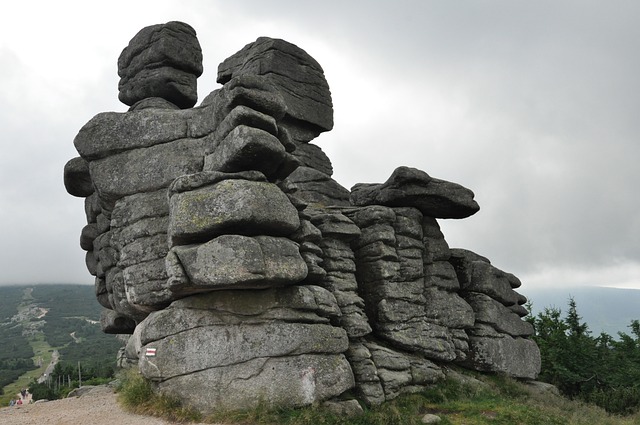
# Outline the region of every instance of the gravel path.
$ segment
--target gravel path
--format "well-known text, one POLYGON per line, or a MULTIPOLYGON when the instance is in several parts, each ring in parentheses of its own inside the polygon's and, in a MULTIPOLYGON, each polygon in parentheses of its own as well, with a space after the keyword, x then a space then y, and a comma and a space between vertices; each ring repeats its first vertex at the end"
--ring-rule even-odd
POLYGON ((37 403, 13 407, 4 407, 0 409, 0 424, 5 425, 168 425, 173 423, 157 418, 131 414, 123 411, 116 401, 116 396, 111 388, 105 386, 95 388, 83 396, 53 401, 37 403))

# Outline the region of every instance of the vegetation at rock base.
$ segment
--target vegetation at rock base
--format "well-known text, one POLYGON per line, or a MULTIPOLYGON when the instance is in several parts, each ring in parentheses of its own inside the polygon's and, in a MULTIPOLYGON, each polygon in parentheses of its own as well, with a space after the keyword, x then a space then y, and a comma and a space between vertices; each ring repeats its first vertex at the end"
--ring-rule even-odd
POLYGON ((583 323, 574 300, 570 298, 568 312, 564 317, 559 309, 549 308, 535 316, 526 318, 534 325, 536 332, 534 337, 541 349, 542 369, 539 380, 555 385, 563 396, 547 391, 533 391, 529 385, 508 378, 460 371, 473 377, 466 381, 451 379, 421 393, 405 395, 379 406, 365 408, 363 415, 352 417, 337 416, 318 406, 299 409, 270 409, 264 406, 248 411, 220 412, 205 418, 174 400, 154 393, 151 384, 134 371, 124 378, 120 398, 123 404, 137 413, 163 417, 175 421, 259 425, 306 425, 315 424, 334 425, 419 424, 426 413, 436 414, 442 419, 441 424, 545 424, 571 425, 594 424, 640 424, 640 321, 633 321, 630 326, 631 335, 622 332, 615 338, 603 333, 596 337, 591 336, 587 324, 583 323))
MULTIPOLYGON (((621 332, 615 338, 604 333, 594 336, 582 319, 574 299, 569 299, 566 314, 555 308, 547 308, 536 316, 526 317, 536 328, 534 337, 541 350, 543 368, 538 380, 554 384, 565 397, 533 391, 525 384, 499 376, 488 376, 460 370, 464 374, 472 376, 466 384, 452 378, 421 393, 406 395, 380 406, 365 408, 362 415, 354 417, 335 416, 320 406, 297 409, 270 409, 264 406, 250 411, 220 412, 207 418, 171 398, 153 393, 151 384, 135 371, 130 371, 120 377, 119 398, 125 407, 141 414, 160 416, 175 422, 196 422, 262 425, 351 424, 419 424, 426 413, 433 413, 442 418, 441 424, 640 424, 640 321, 631 321, 629 334, 621 332)), ((26 292, 25 287, 3 288, 0 298, 0 378, 10 383, 11 371, 39 376, 43 368, 36 368, 40 352, 45 367, 54 348, 60 352, 61 360, 44 384, 31 383, 30 389, 36 398, 52 399, 64 396, 78 383, 78 361, 81 365, 83 384, 98 384, 112 380, 115 354, 121 343, 113 337, 102 333, 94 321, 98 319, 100 307, 94 304, 92 312, 87 310, 87 301, 96 301, 91 287, 82 288, 87 294, 76 294, 74 288, 63 287, 62 293, 56 296, 54 287, 37 286, 26 292)), ((9 385, 0 400, 8 400, 17 390, 9 385)))
POLYGON ((542 360, 542 367, 539 380, 553 384, 567 397, 595 404, 612 413, 621 414, 629 414, 637 412, 640 408, 640 321, 634 319, 630 325, 631 335, 620 331, 616 339, 604 332, 595 337, 591 335, 587 324, 583 322, 574 299, 569 299, 567 312, 564 316, 558 308, 546 308, 536 316, 527 318, 534 325, 535 333, 534 339, 540 348, 542 360))
POLYGON ((117 389, 119 402, 127 409, 135 413, 143 415, 158 416, 173 422, 197 422, 202 419, 202 415, 198 412, 190 408, 181 406, 180 402, 169 397, 154 392, 151 383, 147 380, 135 369, 121 371, 118 375, 118 382, 117 389))
POLYGON ((207 417, 182 406, 177 401, 153 393, 151 384, 135 371, 129 371, 119 377, 119 400, 126 409, 136 413, 161 417, 176 422, 200 422, 216 424, 271 425, 419 425, 425 414, 431 413, 441 417, 441 425, 480 425, 485 424, 518 425, 628 425, 640 423, 640 415, 622 416, 611 415, 599 407, 556 395, 548 391, 533 391, 529 385, 505 377, 485 375, 459 370, 466 375, 452 374, 459 378, 451 378, 421 393, 404 395, 380 406, 365 408, 362 415, 353 417, 337 416, 318 406, 296 409, 269 409, 263 406, 250 411, 220 412, 207 417))

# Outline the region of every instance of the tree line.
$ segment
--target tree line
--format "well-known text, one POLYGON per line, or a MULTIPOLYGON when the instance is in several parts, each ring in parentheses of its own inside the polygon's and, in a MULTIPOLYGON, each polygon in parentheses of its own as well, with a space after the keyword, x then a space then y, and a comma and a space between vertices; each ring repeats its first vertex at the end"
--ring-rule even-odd
POLYGON ((529 315, 526 319, 536 328, 533 338, 540 348, 542 361, 541 372, 538 379, 555 385, 564 396, 598 405, 611 413, 620 414, 630 414, 640 410, 640 321, 634 320, 629 324, 630 334, 618 332, 617 339, 603 332, 596 336, 592 335, 587 324, 583 322, 574 299, 570 298, 568 302, 568 309, 564 316, 560 309, 554 307, 546 308, 535 316, 529 315))

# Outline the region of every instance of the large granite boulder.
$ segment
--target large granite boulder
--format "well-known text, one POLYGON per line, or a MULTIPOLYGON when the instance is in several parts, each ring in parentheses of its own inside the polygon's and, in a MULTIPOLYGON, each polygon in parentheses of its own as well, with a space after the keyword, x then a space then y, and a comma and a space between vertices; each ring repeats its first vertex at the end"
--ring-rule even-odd
POLYGON ((82 127, 73 142, 79 155, 64 166, 64 186, 71 195, 85 198, 86 224, 79 233, 88 272, 95 278, 96 298, 105 309, 100 322, 105 332, 132 334, 118 361, 124 367, 136 367, 156 390, 206 413, 219 409, 296 406, 324 403, 343 404, 347 397, 372 406, 429 387, 444 378, 444 368, 453 363, 479 371, 533 380, 540 369, 540 350, 530 338, 534 328, 524 320, 526 298, 515 291, 522 282, 471 251, 450 248, 437 221, 441 218, 465 218, 479 211, 472 191, 413 168, 398 167, 384 184, 358 184, 350 191, 331 178, 333 168, 328 157, 310 141, 333 126, 331 93, 320 66, 307 52, 286 41, 261 37, 221 63, 217 80, 223 84, 196 107, 196 77, 202 73, 202 58, 195 31, 185 23, 171 22, 142 29, 131 41, 118 60, 120 99, 131 108, 125 113, 107 112, 98 114, 82 127))
POLYGON ((166 309, 152 314, 139 324, 129 349, 132 357, 139 357, 139 367, 143 375, 155 382, 161 390, 204 412, 210 412, 216 409, 237 409, 254 408, 261 404, 273 406, 301 406, 318 402, 337 396, 354 385, 351 369, 343 354, 348 345, 346 331, 329 324, 327 318, 340 314, 334 297, 323 288, 299 286, 255 292, 247 291, 225 291, 189 297, 173 303, 166 309))
POLYGON ((259 235, 270 234, 276 236, 288 236, 298 229, 300 222, 297 211, 287 197, 275 184, 267 182, 265 178, 258 173, 228 174, 216 172, 208 172, 204 178, 203 174, 195 175, 185 175, 175 180, 169 191, 170 205, 169 235, 171 244, 184 244, 205 240, 225 233, 236 232, 246 235, 259 235), (198 185, 191 183, 188 190, 183 190, 187 179, 191 181, 198 179, 198 185))

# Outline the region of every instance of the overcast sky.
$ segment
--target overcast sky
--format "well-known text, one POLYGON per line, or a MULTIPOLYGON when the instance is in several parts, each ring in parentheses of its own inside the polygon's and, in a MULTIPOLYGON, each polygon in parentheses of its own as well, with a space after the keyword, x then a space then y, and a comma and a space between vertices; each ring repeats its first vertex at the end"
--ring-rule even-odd
POLYGON ((4 4, 0 20, 0 237, 0 283, 94 283, 84 266, 84 253, 79 246, 79 234, 85 222, 83 200, 66 194, 62 179, 64 163, 77 155, 72 142, 80 127, 98 112, 127 110, 117 99, 117 58, 130 39, 144 26, 179 19, 195 27, 203 50, 205 71, 199 82, 200 99, 215 88, 217 64, 260 36, 283 38, 305 49, 322 65, 333 94, 335 128, 314 141, 332 158, 335 179, 347 188, 358 182, 382 182, 400 165, 414 166, 438 178, 455 182, 473 190, 482 210, 468 219, 440 221, 449 246, 469 249, 490 258, 493 264, 522 278, 522 290, 547 286, 602 285, 640 288, 640 200, 636 193, 640 177, 640 24, 640 1, 428 1, 212 1, 23 1, 4 4))

